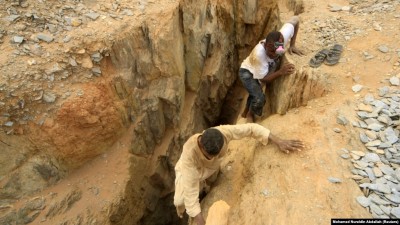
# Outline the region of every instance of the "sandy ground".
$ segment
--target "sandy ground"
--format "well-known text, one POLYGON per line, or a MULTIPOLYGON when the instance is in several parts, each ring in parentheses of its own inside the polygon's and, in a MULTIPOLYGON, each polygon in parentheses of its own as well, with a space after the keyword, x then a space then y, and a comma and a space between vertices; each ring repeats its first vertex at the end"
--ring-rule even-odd
MULTIPOLYGON (((350 125, 345 126, 337 124, 336 119, 338 115, 343 115, 350 121, 356 121, 355 109, 358 101, 368 93, 377 94, 377 87, 390 86, 388 79, 392 76, 399 76, 399 67, 395 66, 399 59, 398 52, 400 39, 398 30, 399 18, 395 17, 395 13, 381 13, 358 15, 343 11, 331 13, 327 2, 313 1, 305 1, 305 12, 301 16, 302 22, 298 38, 297 46, 307 52, 305 57, 294 56, 290 57, 298 69, 307 69, 309 59, 322 47, 317 44, 317 33, 312 32, 315 20, 322 21, 336 17, 350 25, 347 30, 361 29, 361 33, 346 40, 338 31, 337 42, 344 47, 340 63, 334 66, 323 65, 316 69, 309 69, 328 76, 331 84, 331 92, 325 96, 311 101, 306 106, 290 110, 285 116, 275 115, 258 122, 271 129, 274 134, 287 139, 300 139, 307 145, 305 150, 287 155, 279 151, 275 145, 271 144, 264 146, 254 140, 238 141, 231 142, 230 151, 222 166, 222 175, 203 203, 204 212, 216 201, 223 200, 230 206, 229 224, 326 224, 330 224, 331 218, 371 218, 369 212, 357 203, 355 198, 363 194, 351 177, 352 162, 340 158, 341 149, 366 151, 359 140, 359 131, 350 125), (351 87, 356 84, 364 85, 362 91, 354 93, 351 87), (388 53, 379 52, 378 47, 383 44, 391 48, 388 53), (330 183, 328 177, 336 177, 343 181, 339 184, 330 183), (365 60, 364 51, 374 55, 374 59, 365 60), (377 31, 372 27, 373 23, 379 23, 383 31, 377 31), (339 128, 342 132, 336 133, 333 128, 339 128)), ((288 18, 293 15, 282 6, 282 18, 288 18)), ((348 1, 330 2, 344 6, 349 5, 348 1)), ((245 123, 244 119, 239 119, 237 123, 245 123)))
MULTIPOLYGON (((358 99, 369 93, 376 93, 377 88, 387 85, 390 76, 399 74, 399 67, 393 68, 394 64, 399 58, 395 50, 400 49, 399 18, 395 18, 393 13, 379 13, 372 15, 356 15, 346 12, 329 12, 328 3, 315 0, 306 0, 305 5, 305 12, 300 15, 302 20, 297 46, 306 52, 306 57, 292 56, 297 68, 308 68, 308 60, 322 47, 315 44, 317 34, 310 32, 314 19, 323 20, 333 17, 340 17, 351 25, 351 29, 359 28, 364 32, 346 41, 343 36, 338 38, 344 47, 342 62, 334 66, 323 65, 315 71, 330 77, 332 90, 328 95, 311 101, 306 106, 290 110, 285 116, 274 115, 258 123, 271 129, 273 133, 283 138, 301 139, 307 145, 306 149, 301 152, 286 155, 282 153, 272 144, 264 146, 253 140, 237 141, 231 143, 229 153, 222 165, 222 175, 203 203, 205 213, 212 203, 219 200, 224 200, 230 205, 229 224, 313 224, 329 224, 331 218, 349 218, 372 217, 367 211, 356 202, 355 198, 362 193, 350 176, 351 163, 339 157, 341 148, 352 150, 363 150, 357 130, 349 125, 343 126, 336 123, 336 118, 339 113, 347 117, 350 121, 355 119, 354 109, 358 99), (390 47, 390 53, 383 54, 377 49, 380 44, 385 44, 390 47), (354 93, 351 87, 357 83, 365 86, 360 93, 354 93), (344 181, 340 184, 330 183, 327 177, 337 177, 344 181), (368 61, 364 60, 363 51, 367 51, 376 57, 368 61), (380 22, 383 30, 375 31, 372 27, 373 21, 380 22), (341 133, 334 132, 333 128, 341 128, 341 133)), ((119 183, 128 177, 128 155, 127 140, 123 139, 115 144, 112 150, 73 173, 69 177, 50 189, 44 191, 43 195, 54 193, 62 193, 77 186, 84 190, 83 200, 76 205, 74 211, 84 210, 95 205, 101 212, 102 201, 106 201, 120 189, 119 183), (93 187, 100 188, 99 197, 93 191, 93 187), (103 168, 113 168, 107 174, 103 168)), ((282 6, 282 18, 289 18, 292 14, 282 6)), ((349 5, 348 1, 340 0, 333 2, 340 5, 349 5)), ((35 224, 54 224, 54 221, 43 221, 35 224)))

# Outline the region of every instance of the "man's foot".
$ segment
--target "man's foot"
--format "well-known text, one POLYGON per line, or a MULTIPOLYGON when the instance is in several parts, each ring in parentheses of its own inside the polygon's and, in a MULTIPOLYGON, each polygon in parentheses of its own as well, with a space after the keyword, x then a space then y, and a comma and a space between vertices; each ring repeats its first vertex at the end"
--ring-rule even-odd
POLYGON ((252 123, 256 122, 255 121, 255 115, 250 111, 252 110, 249 110, 246 116, 247 120, 247 122, 252 123))
POLYGON ((246 118, 249 110, 250 109, 246 107, 242 114, 240 115, 244 118, 246 118))

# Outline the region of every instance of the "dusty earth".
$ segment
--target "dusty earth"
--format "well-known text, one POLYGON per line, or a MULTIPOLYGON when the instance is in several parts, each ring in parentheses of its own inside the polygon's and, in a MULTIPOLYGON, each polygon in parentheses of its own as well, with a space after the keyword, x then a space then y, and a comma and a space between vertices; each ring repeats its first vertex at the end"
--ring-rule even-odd
MULTIPOLYGON (((384 86, 390 86, 388 79, 393 76, 400 76, 399 60, 400 38, 398 27, 400 20, 398 3, 395 10, 378 13, 368 13, 356 15, 345 11, 331 12, 329 4, 349 6, 349 1, 322 1, 305 1, 305 12, 300 15, 302 20, 297 46, 307 52, 305 57, 290 56, 289 60, 293 61, 298 69, 307 69, 308 60, 318 51, 337 43, 342 44, 344 48, 340 63, 334 66, 323 65, 316 69, 310 69, 330 77, 330 93, 323 97, 310 101, 306 106, 292 109, 285 115, 274 115, 257 122, 271 129, 273 133, 288 139, 300 139, 307 145, 305 150, 288 155, 284 154, 271 144, 265 147, 253 140, 235 141, 230 144, 230 153, 222 165, 222 173, 216 185, 203 203, 205 211, 216 201, 223 200, 230 205, 229 224, 330 224, 330 218, 372 218, 371 214, 356 202, 355 198, 363 194, 351 177, 352 163, 339 157, 342 148, 365 151, 365 147, 360 144, 358 130, 350 125, 344 126, 338 124, 336 118, 340 114, 352 121, 358 120, 354 111, 360 99, 368 93, 377 94, 377 89, 384 86), (329 21, 333 19, 339 20, 345 28, 336 31, 333 42, 321 45, 321 39, 317 34, 318 27, 317 22, 329 21), (388 53, 382 53, 377 49, 383 43, 391 49, 388 53), (352 85, 363 84, 363 89, 357 93, 353 92, 352 85), (328 177, 336 177, 342 180, 341 184, 330 183, 328 177), (356 31, 361 30, 347 39, 343 33, 356 31), (367 52, 375 58, 368 60, 363 52, 367 52), (334 128, 342 129, 342 133, 335 133, 334 128), (382 29, 375 29, 378 23, 382 29)), ((287 11, 282 4, 281 18, 288 18, 294 13, 287 11)), ((366 8, 383 1, 362 1, 366 8)), ((245 119, 239 118, 237 123, 244 123, 245 119)))
MULTIPOLYGON (((371 214, 356 202, 355 198, 363 194, 351 177, 351 163, 339 157, 340 148, 365 151, 358 138, 357 129, 349 125, 343 126, 336 123, 336 118, 339 113, 346 116, 350 120, 356 120, 355 107, 359 99, 367 93, 375 94, 378 88, 388 84, 388 78, 392 76, 400 76, 399 57, 400 32, 398 28, 400 23, 400 4, 396 4, 396 9, 383 12, 356 14, 345 11, 331 12, 328 6, 329 2, 348 7, 349 2, 344 0, 328 1, 306 0, 304 4, 305 11, 299 15, 302 21, 298 38, 297 46, 305 51, 305 57, 289 56, 289 60, 293 61, 298 69, 308 69, 327 76, 330 81, 330 91, 327 95, 309 102, 306 106, 292 109, 285 115, 273 115, 267 118, 262 118, 258 123, 270 128, 274 134, 284 138, 300 139, 307 145, 305 150, 288 155, 283 154, 272 144, 264 146, 253 140, 235 141, 231 143, 229 153, 222 165, 222 173, 215 186, 203 202, 204 213, 216 200, 223 200, 230 205, 229 224, 329 224, 331 218, 370 218, 371 214), (325 45, 319 42, 316 21, 325 21, 335 17, 349 25, 343 29, 361 31, 347 40, 342 36, 336 36, 336 42, 342 44, 344 48, 340 63, 334 66, 323 65, 316 69, 309 69, 308 60, 325 45), (356 83, 365 86, 360 93, 353 93, 352 88, 356 83), (342 179, 342 184, 334 184, 328 181, 328 177, 337 177, 342 179), (389 46, 389 53, 383 53, 377 49, 382 44, 389 46), (365 59, 364 50, 375 57, 369 60, 365 59), (375 30, 373 24, 379 23, 382 31, 375 30), (343 131, 337 134, 333 129, 339 127, 343 131)), ((82 190, 82 201, 77 202, 72 209, 61 216, 64 218, 89 208, 95 211, 102 211, 103 204, 110 200, 110 196, 119 192, 122 188, 119 184, 128 177, 128 142, 130 131, 127 135, 113 145, 111 150, 76 170, 65 179, 54 186, 41 192, 36 196, 50 196, 55 200, 62 198, 76 186, 82 190)), ((46 215, 40 215, 32 224, 56 224, 60 217, 55 217, 51 220, 40 220, 46 215)), ((294 14, 281 5, 282 21, 294 14)), ((369 1, 362 1, 366 8, 377 2, 400 2, 398 1, 369 1)), ((3 55, 11 54, 12 49, 2 49, 3 55)), ((101 30, 101 24, 97 24, 95 28, 101 30)), ((239 118, 237 123, 244 123, 243 119, 239 118)), ((21 198, 20 203, 28 200, 21 198)))

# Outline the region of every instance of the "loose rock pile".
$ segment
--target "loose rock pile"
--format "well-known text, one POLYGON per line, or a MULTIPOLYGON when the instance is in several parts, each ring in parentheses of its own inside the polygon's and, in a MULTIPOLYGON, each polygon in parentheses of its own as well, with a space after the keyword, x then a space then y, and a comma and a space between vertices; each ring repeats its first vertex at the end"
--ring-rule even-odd
MULTIPOLYGON (((384 31, 383 25, 375 20, 375 15, 383 16, 388 13, 393 13, 398 5, 400 4, 398 1, 389 1, 385 0, 373 1, 374 2, 369 1, 351 0, 349 5, 339 5, 331 3, 327 5, 331 12, 336 12, 337 16, 326 19, 322 19, 316 18, 311 21, 311 28, 306 33, 317 33, 317 45, 321 47, 327 47, 337 43, 342 43, 349 40, 353 37, 365 34, 366 30, 360 27, 354 27, 354 29, 350 29, 351 25, 342 17, 343 13, 350 13, 356 15, 365 16, 364 22, 377 31, 384 31)), ((395 18, 400 18, 400 13, 394 15, 395 18)))
POLYGON ((354 169, 352 169, 353 177, 363 191, 365 196, 361 196, 357 197, 358 203, 364 207, 368 208, 374 218, 400 218, 400 142, 399 137, 400 129, 400 90, 394 84, 393 88, 386 86, 379 89, 379 98, 375 99, 372 94, 367 94, 358 106, 357 113, 359 121, 354 121, 352 125, 361 129, 360 132, 360 140, 365 146, 368 152, 360 151, 348 151, 344 149, 344 153, 340 156, 346 159, 351 157, 351 161, 354 165, 354 169))
POLYGON ((54 104, 72 95, 81 96, 82 91, 70 88, 70 83, 84 83, 103 75, 99 64, 103 58, 109 56, 109 49, 99 44, 90 46, 89 43, 98 40, 105 42, 111 42, 115 39, 107 33, 100 35, 98 27, 102 24, 108 26, 116 21, 134 16, 134 12, 142 11, 147 3, 128 4, 118 1, 109 2, 105 1, 100 1, 95 5, 86 2, 72 0, 48 2, 40 0, 36 1, 29 0, 21 1, 14 0, 5 2, 0 0, 0 50, 11 53, 0 61, 2 65, 0 69, 0 130, 8 134, 20 134, 24 132, 18 128, 32 121, 41 126, 47 113, 58 107, 54 104))

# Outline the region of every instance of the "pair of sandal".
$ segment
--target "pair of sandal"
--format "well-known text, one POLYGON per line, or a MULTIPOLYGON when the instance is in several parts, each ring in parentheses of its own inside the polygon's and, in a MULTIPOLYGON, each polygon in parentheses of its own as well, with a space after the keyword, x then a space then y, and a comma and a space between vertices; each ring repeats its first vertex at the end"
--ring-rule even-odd
POLYGON ((331 65, 330 66, 337 64, 339 62, 340 56, 343 50, 343 46, 339 44, 335 44, 330 50, 326 49, 324 49, 318 52, 314 57, 310 59, 309 64, 311 67, 316 68, 320 66, 323 62, 327 65, 331 65))

